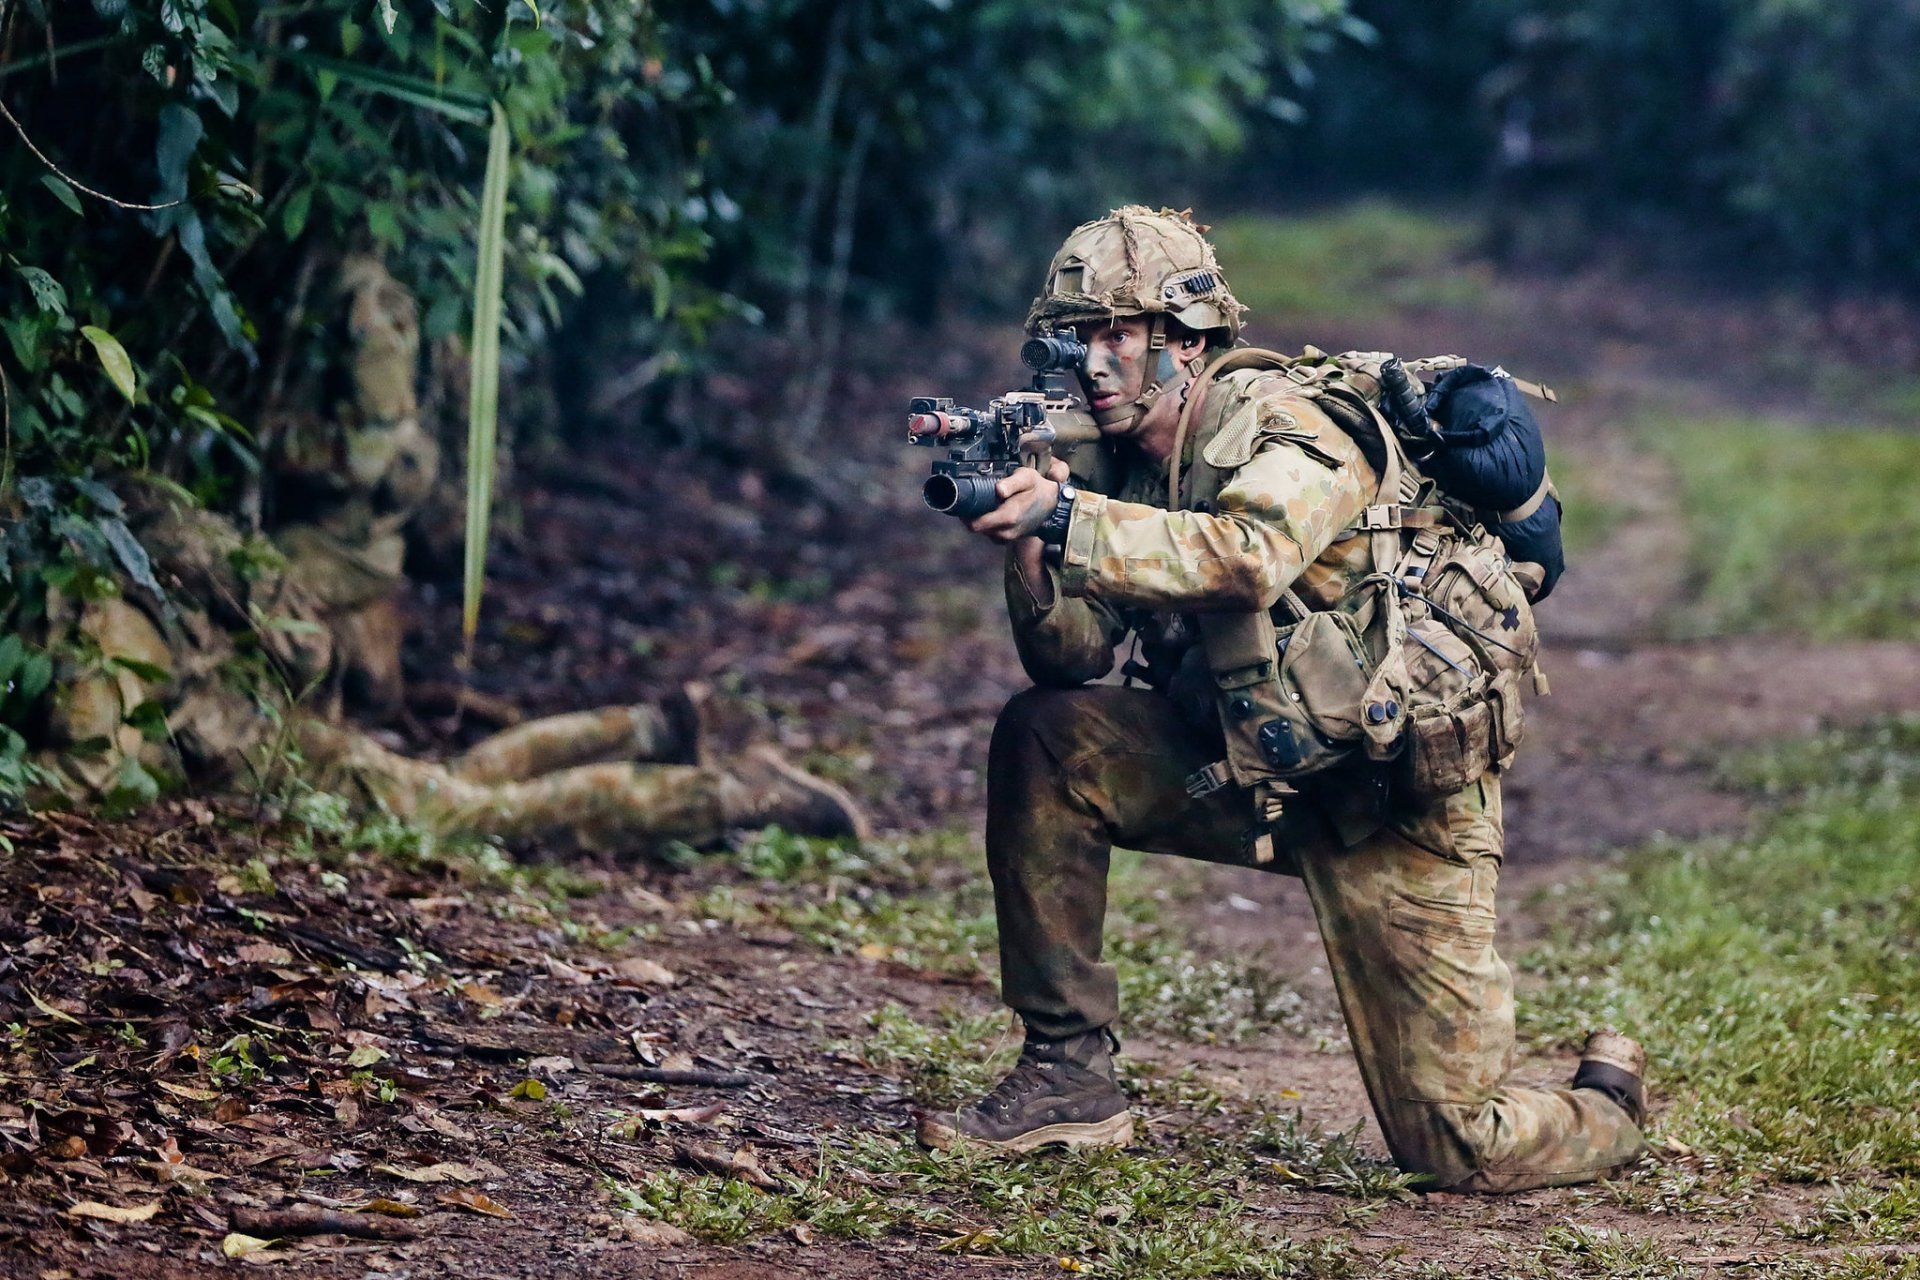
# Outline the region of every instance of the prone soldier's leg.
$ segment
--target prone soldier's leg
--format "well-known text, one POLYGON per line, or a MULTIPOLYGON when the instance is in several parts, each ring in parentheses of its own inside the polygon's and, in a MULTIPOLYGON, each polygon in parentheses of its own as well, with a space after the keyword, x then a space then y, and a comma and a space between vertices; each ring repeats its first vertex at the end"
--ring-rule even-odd
POLYGON ((373 802, 442 834, 469 834, 514 842, 531 838, 559 839, 591 849, 636 852, 674 840, 695 845, 715 842, 728 830, 779 824, 802 835, 863 835, 864 821, 852 801, 839 789, 792 768, 770 751, 748 752, 725 770, 703 766, 614 763, 568 767, 523 782, 476 782, 441 765, 400 755, 359 734, 314 720, 299 723, 299 743, 317 783, 364 803, 373 802))
POLYGON ((658 705, 639 704, 601 708, 545 717, 517 725, 486 738, 447 765, 453 775, 475 783, 523 782, 575 766, 613 761, 683 761, 688 747, 685 725, 658 705))
POLYGON ((1089 685, 1071 690, 1030 689, 1013 698, 996 723, 989 754, 986 850, 996 898, 1004 998, 1037 1037, 1056 1041, 1110 1025, 1117 1015, 1117 976, 1101 957, 1110 850, 1114 845, 1243 864, 1253 815, 1246 793, 1230 787, 1198 799, 1186 793, 1186 778, 1223 754, 1221 746, 1183 720, 1166 698, 1145 690, 1089 685))
POLYGON ((1633 1160, 1645 1147, 1640 1129, 1622 1107, 1598 1090, 1521 1088, 1504 1083, 1515 1051, 1512 974, 1494 950, 1495 900, 1502 846, 1499 780, 1491 776, 1434 806, 1402 829, 1387 828, 1348 850, 1303 849, 1300 868, 1316 911, 1353 1047, 1389 1148, 1401 1168, 1431 1175, 1438 1186, 1480 1191, 1505 1191, 1594 1180, 1633 1160))

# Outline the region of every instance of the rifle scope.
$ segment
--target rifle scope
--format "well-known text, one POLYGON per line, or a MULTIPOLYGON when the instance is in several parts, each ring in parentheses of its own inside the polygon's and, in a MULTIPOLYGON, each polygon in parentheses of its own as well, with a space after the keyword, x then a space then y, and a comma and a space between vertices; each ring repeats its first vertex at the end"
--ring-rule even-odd
POLYGON ((1074 371, 1081 367, 1087 356, 1087 348, 1072 332, 1030 338, 1021 347, 1020 358, 1027 367, 1038 372, 1074 371))

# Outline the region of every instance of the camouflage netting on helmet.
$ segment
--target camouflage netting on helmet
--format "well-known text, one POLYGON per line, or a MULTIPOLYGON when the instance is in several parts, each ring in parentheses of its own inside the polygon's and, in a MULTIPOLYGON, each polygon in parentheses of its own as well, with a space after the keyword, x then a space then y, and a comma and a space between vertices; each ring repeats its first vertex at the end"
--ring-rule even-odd
POLYGON ((1188 212, 1129 205, 1073 230, 1053 259, 1041 294, 1033 301, 1026 323, 1030 334, 1089 320, 1105 321, 1119 316, 1166 314, 1195 330, 1225 330, 1230 341, 1237 338, 1244 307, 1230 293, 1212 248, 1188 212))

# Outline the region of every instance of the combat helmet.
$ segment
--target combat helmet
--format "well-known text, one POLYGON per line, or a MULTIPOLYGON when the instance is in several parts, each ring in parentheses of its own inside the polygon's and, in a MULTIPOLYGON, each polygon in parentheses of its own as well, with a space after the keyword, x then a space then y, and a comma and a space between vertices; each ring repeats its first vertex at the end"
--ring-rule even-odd
MULTIPOLYGON (((1074 229, 1054 255, 1041 294, 1032 301, 1026 328, 1034 336, 1088 321, 1105 322, 1124 315, 1148 318, 1150 348, 1165 349, 1167 316, 1171 316, 1190 329, 1225 335, 1210 345, 1223 350, 1236 342, 1245 308, 1230 292, 1213 250, 1189 212, 1130 204, 1074 229)), ((1096 416, 1115 421, 1144 412, 1157 398, 1172 367, 1164 363, 1162 375, 1151 379, 1139 399, 1096 416)))

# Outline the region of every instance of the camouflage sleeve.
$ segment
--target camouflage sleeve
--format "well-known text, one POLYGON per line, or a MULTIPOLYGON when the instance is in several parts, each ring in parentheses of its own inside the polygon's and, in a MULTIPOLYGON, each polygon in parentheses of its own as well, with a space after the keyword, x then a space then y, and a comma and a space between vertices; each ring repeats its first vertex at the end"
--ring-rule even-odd
POLYGON ((1015 553, 1010 551, 1006 560, 1005 590, 1016 648, 1026 673, 1038 686, 1073 687, 1101 678, 1112 668, 1114 649, 1126 627, 1105 604, 1064 594, 1057 570, 1045 568, 1052 602, 1043 606, 1033 584, 1028 583, 1015 553))
POLYGON ((1061 581, 1067 595, 1118 607, 1192 611, 1239 611, 1268 608, 1344 529, 1356 523, 1370 498, 1375 476, 1356 445, 1308 400, 1289 396, 1281 409, 1270 400, 1244 409, 1259 422, 1248 431, 1249 457, 1235 468, 1219 492, 1214 512, 1168 511, 1084 492, 1076 504, 1064 551, 1061 581))

